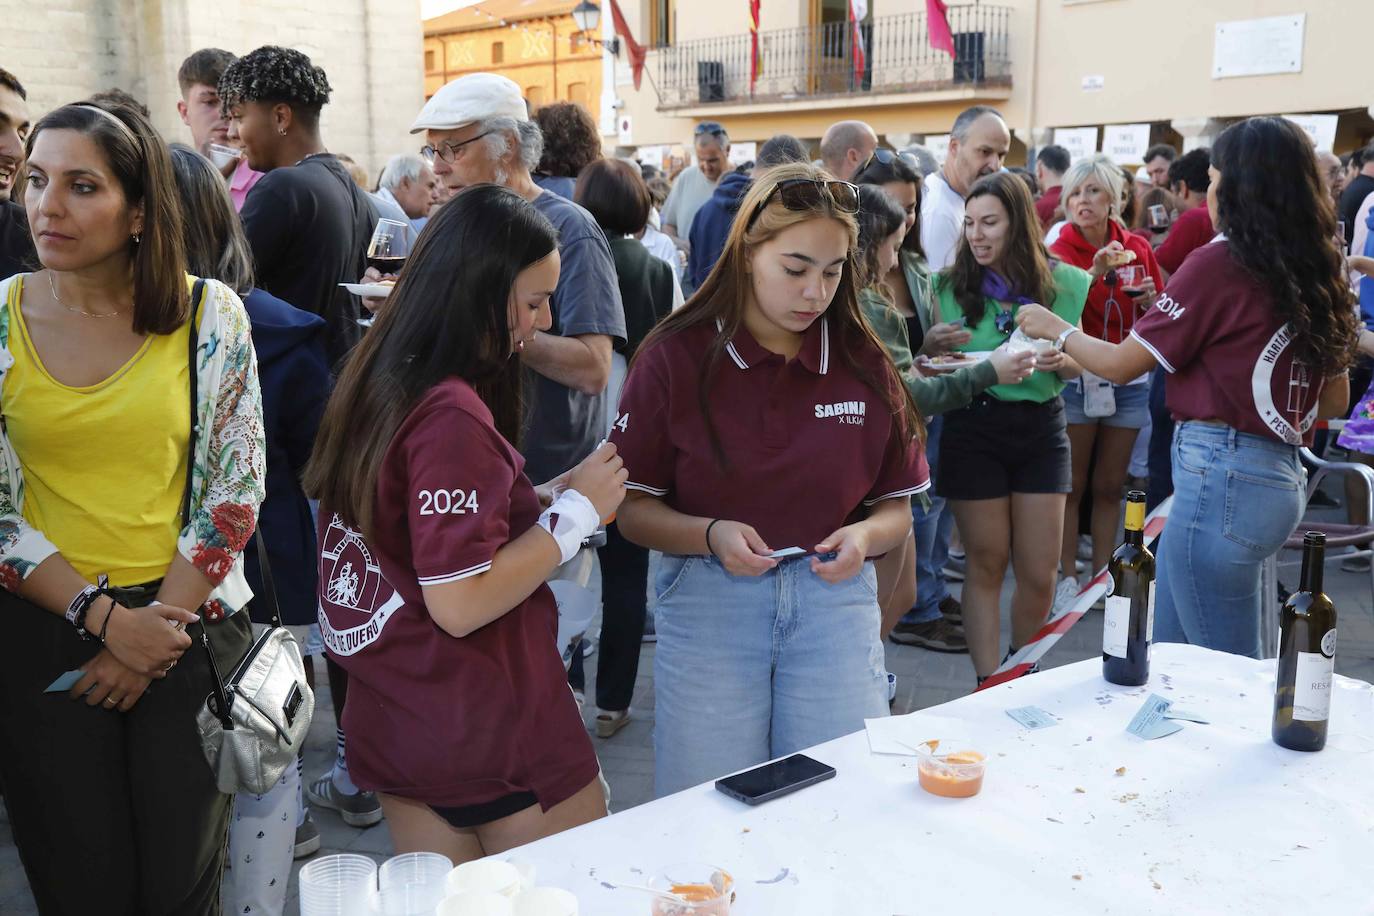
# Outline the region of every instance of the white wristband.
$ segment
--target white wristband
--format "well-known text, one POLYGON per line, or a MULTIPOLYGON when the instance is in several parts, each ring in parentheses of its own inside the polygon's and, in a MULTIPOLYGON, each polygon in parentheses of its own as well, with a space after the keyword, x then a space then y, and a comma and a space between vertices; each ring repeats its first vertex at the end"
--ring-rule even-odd
POLYGON ((557 544, 561 555, 560 563, 566 563, 576 555, 585 539, 594 534, 600 524, 599 513, 591 502, 582 494, 574 489, 565 489, 547 510, 539 516, 538 525, 548 531, 557 544))

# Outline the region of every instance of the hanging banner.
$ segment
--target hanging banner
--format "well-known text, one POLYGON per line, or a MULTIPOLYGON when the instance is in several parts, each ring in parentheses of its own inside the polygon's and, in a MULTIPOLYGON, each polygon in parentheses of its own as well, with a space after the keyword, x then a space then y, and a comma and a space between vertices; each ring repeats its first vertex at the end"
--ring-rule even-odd
POLYGON ((1080 128, 1055 128, 1053 132, 1053 143, 1063 147, 1069 152, 1072 163, 1097 151, 1097 127, 1082 127, 1080 128))
POLYGON ((1298 125, 1309 135, 1318 151, 1332 151, 1337 127, 1338 115, 1316 114, 1294 114, 1281 116, 1298 125))

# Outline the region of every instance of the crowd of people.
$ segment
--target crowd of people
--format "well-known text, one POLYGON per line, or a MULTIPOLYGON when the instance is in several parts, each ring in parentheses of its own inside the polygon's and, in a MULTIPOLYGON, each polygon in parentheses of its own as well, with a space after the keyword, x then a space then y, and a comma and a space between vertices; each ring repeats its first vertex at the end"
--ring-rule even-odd
POLYGON ((375 182, 322 136, 321 113, 333 95, 326 73, 301 52, 267 45, 244 56, 203 48, 181 65, 179 111, 193 144, 167 143, 139 102, 116 90, 32 116, 21 79, 0 69, 0 601, 11 625, 0 655, 0 784, 32 892, 42 913, 283 913, 291 862, 320 848, 312 804, 361 827, 387 821, 396 852, 433 851, 467 862, 606 816, 611 795, 584 720, 583 646, 560 646, 552 579, 600 576, 602 622, 590 725, 605 740, 629 723, 642 640, 655 638, 654 782, 660 796, 851 732, 887 712, 895 693, 883 641, 969 656, 979 684, 1080 591, 1115 546, 1126 486, 1174 500, 1161 545, 1155 638, 1259 656, 1260 566, 1291 534, 1307 504, 1302 456, 1319 418, 1351 416, 1337 443, 1374 465, 1374 145, 1338 160, 1283 118, 1251 118, 1228 127, 1210 148, 1150 147, 1139 169, 1047 145, 1027 168, 1007 168, 1012 134, 998 110, 976 105, 955 118, 943 162, 921 146, 890 150, 863 121, 833 123, 815 147, 784 133, 760 143, 755 161, 734 168, 727 129, 705 121, 693 133, 694 164, 675 174, 604 154, 595 119, 571 102, 530 110, 516 83, 495 74, 468 74, 440 88, 414 116, 417 149, 392 155, 375 182), (223 795, 205 761, 194 722, 215 671, 229 671, 270 616, 259 599, 269 583, 308 660, 322 655, 337 722, 333 765, 308 780, 299 760, 266 795, 223 795), (402 269, 367 260, 381 220, 413 237, 402 269), (360 298, 343 287, 355 281, 390 284, 388 295, 360 298), (1001 634, 1002 588, 1011 568, 1010 633, 1001 634))

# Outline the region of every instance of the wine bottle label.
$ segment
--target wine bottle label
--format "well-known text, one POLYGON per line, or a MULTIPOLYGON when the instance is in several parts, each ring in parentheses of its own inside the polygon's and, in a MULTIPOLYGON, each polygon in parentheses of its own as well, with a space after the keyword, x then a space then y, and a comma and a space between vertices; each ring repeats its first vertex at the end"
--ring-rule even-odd
POLYGON ((1329 718, 1331 687, 1334 670, 1334 659, 1321 653, 1311 653, 1298 651, 1297 655, 1294 686, 1293 715, 1294 720, 1314 722, 1325 721, 1329 718))
POLYGON ((1103 653, 1120 658, 1127 658, 1127 648, 1131 599, 1127 596, 1114 596, 1106 599, 1103 632, 1103 653))

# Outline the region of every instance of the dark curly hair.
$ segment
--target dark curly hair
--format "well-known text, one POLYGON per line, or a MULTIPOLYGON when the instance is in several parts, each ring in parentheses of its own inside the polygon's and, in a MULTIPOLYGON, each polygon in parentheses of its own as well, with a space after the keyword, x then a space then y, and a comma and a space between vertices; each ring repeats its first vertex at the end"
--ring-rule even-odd
POLYGON ((586 166, 602 157, 602 146, 598 128, 590 113, 581 105, 571 102, 558 102, 541 107, 533 116, 544 136, 543 155, 535 171, 540 174, 558 177, 576 178, 586 166))
POLYGON ((1212 149, 1212 165, 1222 174, 1216 192, 1218 231, 1226 233, 1232 258, 1272 296, 1274 309, 1292 330, 1295 358, 1326 378, 1349 368, 1358 334, 1352 292, 1343 274, 1342 258, 1336 243, 1337 225, 1333 204, 1323 185, 1310 140, 1300 128, 1284 118, 1255 117, 1226 128, 1212 149))
POLYGON ((269 45, 261 47, 234 61, 226 67, 220 79, 218 89, 222 110, 227 115, 234 105, 247 102, 285 103, 312 125, 317 122, 322 107, 329 102, 332 89, 323 69, 314 65, 306 54, 292 49, 269 45))

